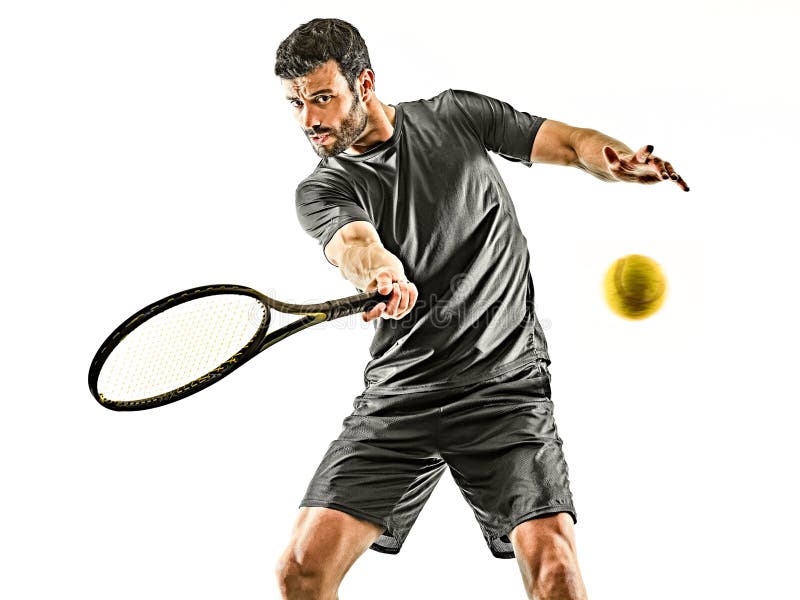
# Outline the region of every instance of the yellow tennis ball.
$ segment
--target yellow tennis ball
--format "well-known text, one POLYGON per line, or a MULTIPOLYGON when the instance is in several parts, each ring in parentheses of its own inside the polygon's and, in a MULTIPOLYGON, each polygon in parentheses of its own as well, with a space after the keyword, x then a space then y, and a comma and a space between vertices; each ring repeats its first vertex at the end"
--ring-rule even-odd
POLYGON ((611 309, 618 315, 628 319, 637 320, 647 318, 657 311, 663 303, 666 291, 666 279, 658 263, 646 256, 632 254, 616 260, 607 271, 604 282, 604 287, 606 300, 611 309))

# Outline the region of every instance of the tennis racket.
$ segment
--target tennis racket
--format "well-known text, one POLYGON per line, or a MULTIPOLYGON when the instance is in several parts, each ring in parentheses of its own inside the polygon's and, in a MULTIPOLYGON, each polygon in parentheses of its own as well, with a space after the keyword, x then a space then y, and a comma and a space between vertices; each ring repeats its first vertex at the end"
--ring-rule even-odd
POLYGON ((187 397, 215 383, 275 343, 316 324, 367 310, 391 297, 371 292, 315 304, 292 304, 273 299, 251 288, 235 285, 208 285, 185 290, 146 306, 117 327, 100 347, 91 363, 88 379, 91 393, 101 405, 111 410, 128 411, 155 408, 187 397), (302 317, 269 333, 270 309, 302 317))

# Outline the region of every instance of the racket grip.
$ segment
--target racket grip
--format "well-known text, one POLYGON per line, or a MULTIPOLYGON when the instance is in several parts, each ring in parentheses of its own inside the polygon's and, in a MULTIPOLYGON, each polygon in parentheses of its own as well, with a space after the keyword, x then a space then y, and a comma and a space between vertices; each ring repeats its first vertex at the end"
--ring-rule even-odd
POLYGON ((376 291, 371 291, 341 299, 329 301, 329 307, 327 311, 328 316, 328 320, 335 319, 368 310, 375 306, 381 302, 388 302, 392 294, 384 295, 376 291))

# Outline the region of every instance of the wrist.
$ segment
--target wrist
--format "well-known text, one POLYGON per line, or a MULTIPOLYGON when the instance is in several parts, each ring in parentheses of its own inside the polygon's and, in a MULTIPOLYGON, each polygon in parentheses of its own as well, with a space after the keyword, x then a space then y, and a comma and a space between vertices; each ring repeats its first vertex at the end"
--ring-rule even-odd
POLYGON ((379 241, 363 244, 353 245, 344 252, 341 268, 342 275, 359 289, 365 290, 374 284, 379 274, 388 274, 394 279, 404 278, 403 267, 398 258, 384 248, 379 241))

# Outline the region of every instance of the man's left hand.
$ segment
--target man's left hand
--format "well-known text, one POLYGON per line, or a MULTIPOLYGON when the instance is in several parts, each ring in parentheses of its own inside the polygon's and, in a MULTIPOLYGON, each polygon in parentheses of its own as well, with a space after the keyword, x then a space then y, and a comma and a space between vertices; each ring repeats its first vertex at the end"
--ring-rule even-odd
POLYGON ((689 187, 681 176, 677 174, 670 163, 652 155, 654 147, 650 144, 638 150, 635 154, 619 154, 609 146, 604 146, 603 151, 611 175, 621 181, 649 184, 657 183, 666 180, 672 180, 685 191, 689 192, 689 187))

